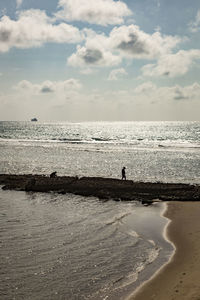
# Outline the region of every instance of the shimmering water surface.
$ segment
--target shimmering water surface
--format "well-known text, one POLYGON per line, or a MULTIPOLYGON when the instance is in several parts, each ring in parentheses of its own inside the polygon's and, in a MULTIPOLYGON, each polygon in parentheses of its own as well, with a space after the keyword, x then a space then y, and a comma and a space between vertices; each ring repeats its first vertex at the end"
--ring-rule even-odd
POLYGON ((0 293, 4 299, 123 299, 124 291, 129 284, 136 281, 140 273, 160 255, 160 263, 166 260, 172 249, 163 239, 160 229, 166 224, 166 220, 160 218, 161 207, 157 205, 148 209, 135 203, 117 203, 113 201, 102 203, 94 198, 89 199, 70 195, 41 194, 7 191, 2 191, 0 195, 1 216, 0 223, 1 244, 0 248, 1 258, 0 293))
POLYGON ((61 175, 65 174, 83 176, 87 175, 92 176, 119 177, 123 165, 127 166, 127 177, 134 180, 178 182, 199 182, 200 168, 200 122, 161 122, 93 123, 67 123, 45 124, 26 122, 0 122, 0 156, 1 166, 0 171, 6 173, 48 173, 55 170, 61 175))
MULTIPOLYGON (((146 279, 162 264, 167 261, 172 252, 173 248, 162 236, 163 229, 168 220, 160 216, 165 205, 157 203, 149 207, 145 207, 135 202, 102 202, 97 199, 70 195, 30 193, 0 190, 0 256, 1 260, 0 281, 0 299, 65 299, 69 300, 82 299, 122 299, 141 282, 146 279)), ((17 122, 0 122, 0 173, 33 173, 48 174, 55 170, 60 175, 99 176, 120 178, 121 167, 125 165, 127 169, 127 177, 134 180, 199 183, 200 157, 200 122, 167 122, 97 123, 84 123, 80 124, 66 123, 49 124, 17 122)))

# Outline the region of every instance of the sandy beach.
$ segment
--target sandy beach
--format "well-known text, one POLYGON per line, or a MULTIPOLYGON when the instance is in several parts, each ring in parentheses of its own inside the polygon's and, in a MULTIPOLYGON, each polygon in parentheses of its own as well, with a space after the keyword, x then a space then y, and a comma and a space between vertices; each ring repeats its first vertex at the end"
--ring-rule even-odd
POLYGON ((149 281, 143 284, 128 300, 145 300, 149 299, 168 300, 190 300, 194 299, 199 300, 200 298, 200 242, 200 202, 170 202, 168 206, 165 216, 172 220, 167 229, 167 238, 175 245, 176 249, 175 253, 170 262, 166 265, 149 281))

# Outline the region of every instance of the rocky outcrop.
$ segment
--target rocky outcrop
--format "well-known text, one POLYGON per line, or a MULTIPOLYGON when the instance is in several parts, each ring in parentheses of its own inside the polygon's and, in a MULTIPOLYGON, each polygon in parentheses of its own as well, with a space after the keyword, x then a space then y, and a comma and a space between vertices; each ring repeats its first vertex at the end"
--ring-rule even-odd
POLYGON ((94 196, 104 200, 113 199, 117 201, 125 200, 126 201, 136 200, 141 201, 144 203, 150 203, 157 200, 168 201, 200 201, 200 186, 196 185, 172 183, 164 183, 136 182, 129 180, 124 181, 116 179, 96 177, 81 177, 83 178, 64 176, 58 176, 51 178, 49 176, 41 175, 16 175, 0 174, 0 185, 3 185, 3 189, 11 189, 24 191, 41 192, 48 192, 52 191, 64 194, 67 193, 71 193, 84 196, 94 196))

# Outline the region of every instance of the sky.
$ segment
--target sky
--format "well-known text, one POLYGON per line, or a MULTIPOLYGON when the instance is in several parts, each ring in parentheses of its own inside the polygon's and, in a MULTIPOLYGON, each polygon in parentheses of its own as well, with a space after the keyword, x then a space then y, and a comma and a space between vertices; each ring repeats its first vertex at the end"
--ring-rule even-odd
POLYGON ((0 120, 20 120, 25 121, 37 116, 39 121, 67 121, 71 122, 94 121, 200 121, 200 0, 126 0, 122 1, 104 0, 0 0, 0 120))

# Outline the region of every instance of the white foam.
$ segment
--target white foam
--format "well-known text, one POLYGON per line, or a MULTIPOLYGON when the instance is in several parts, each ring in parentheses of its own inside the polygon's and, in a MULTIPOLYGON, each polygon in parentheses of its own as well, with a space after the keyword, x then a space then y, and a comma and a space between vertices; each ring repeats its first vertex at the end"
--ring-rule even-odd
MULTIPOLYGON (((126 298, 126 300, 130 300, 131 299, 133 295, 135 295, 138 291, 140 289, 148 282, 157 276, 162 269, 171 262, 173 258, 176 251, 176 248, 173 242, 169 239, 167 231, 168 227, 171 222, 171 220, 166 217, 165 216, 166 210, 167 212, 168 207, 167 203, 164 203, 163 208, 163 210, 161 212, 161 216, 163 216, 166 220, 167 218, 167 222, 164 228, 163 232, 163 236, 167 242, 168 242, 172 245, 173 249, 173 251, 168 261, 159 268, 149 279, 145 281, 139 286, 136 289, 133 293, 126 298)), ((160 252, 160 249, 159 250, 160 252)))

